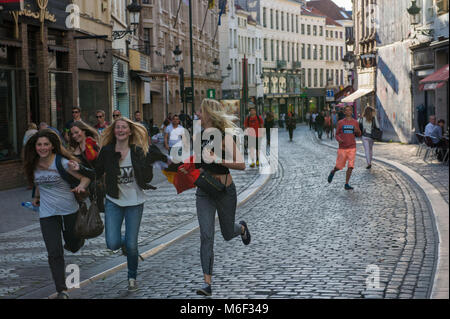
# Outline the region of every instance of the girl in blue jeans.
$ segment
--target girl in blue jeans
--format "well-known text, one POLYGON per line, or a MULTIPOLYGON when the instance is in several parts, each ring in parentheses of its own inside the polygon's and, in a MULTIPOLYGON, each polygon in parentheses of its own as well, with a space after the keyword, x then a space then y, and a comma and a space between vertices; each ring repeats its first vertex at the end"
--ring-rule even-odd
POLYGON ((143 210, 143 206, 147 198, 143 190, 155 188, 148 184, 152 179, 152 163, 156 160, 168 161, 166 156, 149 151, 148 134, 145 127, 124 117, 115 119, 112 125, 105 129, 102 136, 102 147, 96 165, 96 172, 98 177, 105 175, 106 194, 105 213, 105 234, 107 247, 112 250, 122 249, 123 253, 127 256, 128 272, 128 291, 135 291, 139 288, 136 283, 138 263, 138 236, 143 210), (125 219, 125 233, 122 237, 121 226, 125 219))

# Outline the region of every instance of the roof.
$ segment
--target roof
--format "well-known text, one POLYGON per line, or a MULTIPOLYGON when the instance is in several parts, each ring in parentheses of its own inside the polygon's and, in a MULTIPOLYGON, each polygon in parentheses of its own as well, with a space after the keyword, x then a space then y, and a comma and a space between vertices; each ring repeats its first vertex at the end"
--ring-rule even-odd
POLYGON ((337 22, 316 8, 314 7, 310 7, 306 9, 309 9, 311 13, 315 14, 317 16, 325 17, 326 19, 326 25, 328 25, 343 26, 337 22))
POLYGON ((327 16, 334 20, 350 20, 352 19, 351 14, 349 17, 348 11, 342 8, 340 8, 331 0, 313 0, 307 2, 307 6, 309 7, 313 7, 325 14, 327 16))
POLYGON ((322 14, 314 13, 312 9, 313 8, 302 7, 301 10, 301 14, 304 15, 318 17, 326 17, 326 15, 322 14))

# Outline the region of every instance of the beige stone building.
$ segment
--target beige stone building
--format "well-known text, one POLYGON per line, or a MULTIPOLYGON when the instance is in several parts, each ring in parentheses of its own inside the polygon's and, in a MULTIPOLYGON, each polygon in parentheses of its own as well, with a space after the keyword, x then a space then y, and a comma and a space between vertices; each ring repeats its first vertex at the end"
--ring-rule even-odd
MULTIPOLYGON (((150 56, 152 62, 150 75, 152 79, 151 86, 151 103, 144 108, 144 118, 153 118, 155 124, 160 126, 169 113, 178 113, 184 108, 181 99, 179 69, 184 68, 184 82, 186 88, 191 86, 189 22, 189 9, 187 5, 188 1, 172 0, 142 0, 141 38, 145 53, 150 56), (177 65, 173 51, 178 47, 181 51, 181 60, 177 65)), ((221 74, 219 68, 212 62, 219 59, 219 45, 217 29, 218 19, 218 0, 213 9, 208 10, 208 0, 192 0, 192 8, 194 75, 194 110, 198 109, 202 100, 206 95, 208 89, 214 89, 216 98, 221 97, 221 74)), ((192 105, 187 103, 187 112, 192 115, 192 105)))

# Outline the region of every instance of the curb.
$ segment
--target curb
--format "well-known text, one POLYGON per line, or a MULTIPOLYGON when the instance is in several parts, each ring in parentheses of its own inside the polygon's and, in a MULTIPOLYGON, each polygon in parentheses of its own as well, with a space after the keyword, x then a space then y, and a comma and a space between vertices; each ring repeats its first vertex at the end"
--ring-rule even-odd
MULTIPOLYGON (((155 240, 144 246, 146 251, 140 255, 145 259, 154 255, 175 243, 176 242, 188 236, 199 229, 198 221, 192 221, 194 222, 181 226, 173 231, 155 240)), ((271 178, 271 174, 260 174, 253 184, 252 184, 244 191, 237 196, 237 208, 243 205, 255 195, 257 194, 262 187, 264 187, 271 178)), ((127 262, 124 262, 80 282, 79 288, 72 288, 67 290, 70 292, 82 288, 98 280, 106 278, 123 269, 127 266, 127 262)), ((58 293, 54 293, 47 298, 49 299, 54 299, 58 293)), ((216 222, 218 218, 216 215, 216 222)))
MULTIPOLYGON (((397 162, 380 157, 373 156, 373 160, 379 161, 392 167, 398 170, 423 191, 433 214, 436 229, 438 233, 438 251, 437 264, 435 270, 430 299, 449 299, 449 206, 440 193, 435 187, 419 174, 406 166, 397 162)), ((339 147, 320 141, 322 145, 336 149, 339 147)), ((365 158, 365 154, 357 152, 357 155, 365 158)), ((314 137, 317 142, 317 138, 314 133, 314 137)))

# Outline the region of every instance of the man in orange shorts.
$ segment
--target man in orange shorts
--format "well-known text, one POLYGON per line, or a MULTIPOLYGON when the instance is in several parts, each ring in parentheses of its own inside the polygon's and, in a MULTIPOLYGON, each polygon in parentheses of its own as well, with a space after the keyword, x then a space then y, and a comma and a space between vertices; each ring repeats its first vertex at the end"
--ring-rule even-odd
POLYGON ((351 176, 354 165, 356 154, 356 141, 355 136, 361 136, 361 131, 360 131, 358 122, 352 117, 352 111, 353 111, 351 106, 346 106, 344 111, 345 115, 345 118, 339 121, 337 125, 336 135, 336 139, 339 143, 338 153, 335 167, 330 173, 328 177, 328 181, 330 184, 333 179, 335 172, 344 168, 348 161, 348 166, 346 174, 345 190, 351 190, 354 188, 349 185, 349 181, 351 176))

